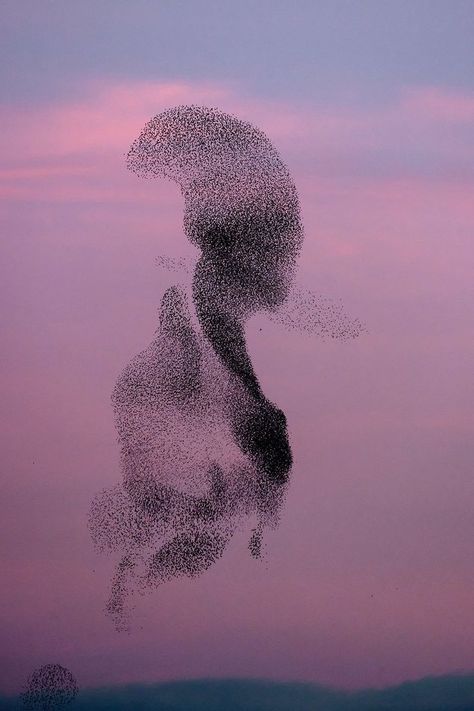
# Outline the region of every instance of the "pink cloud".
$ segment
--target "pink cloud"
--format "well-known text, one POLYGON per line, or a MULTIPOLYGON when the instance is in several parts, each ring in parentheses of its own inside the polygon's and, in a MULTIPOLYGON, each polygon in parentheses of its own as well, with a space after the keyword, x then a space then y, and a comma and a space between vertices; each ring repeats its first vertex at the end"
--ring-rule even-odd
POLYGON ((451 124, 472 124, 474 117, 474 96, 443 90, 436 87, 428 87, 415 90, 408 90, 404 92, 404 103, 405 109, 409 112, 415 112, 420 114, 427 120, 448 122, 451 124))
POLYGON ((44 653, 53 613, 60 608, 58 644, 71 644, 70 668, 87 666, 85 680, 150 678, 188 673, 283 673, 339 683, 379 682, 466 665, 472 645, 471 600, 463 582, 471 569, 468 463, 472 424, 472 339, 471 328, 473 203, 465 165, 473 158, 461 137, 471 124, 472 97, 429 88, 408 90, 390 102, 374 107, 297 106, 257 101, 230 87, 206 84, 95 83, 73 103, 0 109, 3 167, 0 176, 6 230, 3 284, 7 296, 3 398, 7 482, 3 516, 11 574, 4 609, 20 664, 3 672, 19 682, 44 653), (190 102, 215 105, 260 125, 280 149, 293 174, 300 193, 306 233, 299 278, 311 289, 342 298, 368 324, 369 334, 354 344, 321 343, 296 333, 292 338, 262 318, 263 333, 249 324, 249 339, 256 368, 275 401, 285 406, 295 444, 295 472, 282 525, 270 544, 269 567, 256 570, 246 558, 246 542, 197 584, 166 588, 144 602, 144 630, 137 632, 136 652, 108 627, 101 613, 109 574, 93 556, 85 523, 90 498, 97 490, 118 481, 118 454, 108 396, 119 371, 148 342, 156 326, 156 308, 165 287, 179 278, 155 268, 155 255, 191 249, 182 234, 182 202, 174 184, 139 180, 124 168, 124 154, 148 118, 170 105, 190 102), (104 652, 100 664, 86 659, 92 645, 104 652), (372 664, 381 657, 386 665, 384 672, 372 664), (157 648, 163 658, 152 665, 157 648))
MULTIPOLYGON (((109 183, 117 183, 117 170, 123 168, 123 155, 146 121, 167 107, 182 103, 210 104, 239 115, 262 127, 294 164, 301 176, 329 178, 356 175, 360 182, 377 174, 378 184, 391 178, 383 175, 384 168, 398 179, 403 171, 409 176, 421 168, 411 163, 413 154, 428 166, 424 178, 428 182, 430 165, 435 165, 431 178, 441 170, 440 180, 448 183, 452 175, 443 175, 443 167, 463 177, 473 157, 456 136, 456 128, 469 124, 474 114, 474 98, 468 95, 445 93, 438 89, 426 88, 407 90, 390 103, 376 107, 295 107, 274 102, 263 102, 240 95, 236 88, 207 84, 134 82, 117 84, 95 83, 75 102, 39 107, 4 107, 0 112, 4 129, 0 141, 4 166, 0 178, 3 195, 12 199, 33 199, 36 187, 39 199, 64 200, 76 190, 80 199, 87 199, 87 193, 75 181, 108 174, 109 183), (71 182, 70 191, 63 183, 71 182), (61 189, 54 180, 61 180, 61 189), (375 165, 369 162, 372 155, 375 165)), ((111 191, 102 185, 99 194, 105 200, 112 199, 111 191)))
POLYGON ((446 256, 443 244, 447 234, 458 243, 460 253, 466 256, 467 245, 460 235, 472 229, 474 213, 470 183, 463 178, 470 151, 457 140, 459 129, 468 126, 474 98, 466 94, 455 94, 428 87, 406 90, 391 101, 375 107, 294 106, 273 102, 263 102, 239 93, 235 87, 212 84, 134 82, 113 84, 95 82, 76 101, 40 107, 0 109, 6 129, 1 138, 5 166, 0 173, 0 193, 4 198, 4 211, 14 209, 15 203, 45 204, 71 208, 83 221, 90 210, 94 220, 98 209, 104 214, 100 240, 116 239, 118 234, 133 234, 135 239, 160 244, 172 254, 188 248, 181 229, 182 205, 176 186, 160 181, 143 181, 126 171, 123 156, 149 117, 176 103, 214 104, 262 127, 281 150, 292 171, 300 193, 307 237, 301 261, 304 270, 313 273, 315 263, 322 263, 353 280, 364 260, 378 266, 373 275, 381 292, 395 290, 397 286, 384 276, 396 262, 404 271, 405 288, 414 292, 424 286, 419 276, 424 273, 443 274, 447 259, 451 259, 453 273, 463 275, 463 262, 446 256), (425 171, 411 162, 420 150, 425 171))

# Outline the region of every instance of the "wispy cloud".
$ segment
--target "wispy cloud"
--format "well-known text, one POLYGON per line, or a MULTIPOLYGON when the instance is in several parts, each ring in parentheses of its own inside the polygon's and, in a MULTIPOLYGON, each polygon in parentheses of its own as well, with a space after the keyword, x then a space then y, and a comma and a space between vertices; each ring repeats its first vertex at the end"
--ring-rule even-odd
POLYGON ((470 479, 472 412, 472 336, 471 332, 473 203, 469 175, 472 96, 428 87, 412 89, 372 106, 301 105, 250 98, 233 86, 204 83, 103 82, 90 85, 72 102, 0 108, 2 155, 2 287, 5 293, 5 449, 9 485, 4 513, 17 563, 5 592, 5 625, 13 641, 2 675, 11 687, 53 645, 50 619, 56 614, 56 588, 67 588, 71 614, 57 626, 71 645, 68 667, 79 659, 87 682, 154 679, 158 634, 161 677, 254 673, 360 685, 461 668, 472 655, 470 574, 472 569, 470 479), (119 371, 156 328, 156 307, 163 289, 179 277, 155 269, 156 256, 196 258, 182 232, 182 202, 174 184, 139 180, 125 169, 124 154, 147 119, 172 103, 214 104, 263 127, 289 166, 300 193, 306 235, 298 278, 303 286, 339 298, 367 323, 370 333, 353 348, 316 347, 298 336, 289 348, 285 333, 266 324, 252 336, 261 365, 273 354, 269 384, 276 400, 287 400, 298 456, 283 543, 275 543, 275 567, 256 594, 254 572, 243 573, 254 582, 243 585, 238 565, 202 581, 203 587, 161 593, 159 611, 153 606, 133 654, 101 625, 102 588, 84 573, 82 522, 77 494, 88 503, 99 481, 116 481, 115 441, 107 398, 119 371), (43 520, 58 546, 44 561, 43 520), (43 561, 41 596, 31 582, 36 561, 43 561), (91 643, 104 664, 98 665, 88 657, 91 643), (301 548, 306 546, 311 564, 302 565, 301 548), (180 624, 172 617, 179 594, 180 624))
POLYGON ((29 199, 59 201, 79 199, 121 200, 126 196, 115 173, 118 165, 123 169, 123 155, 143 125, 151 116, 172 105, 187 103, 216 105, 260 125, 292 161, 302 180, 323 181, 356 179, 374 189, 389 185, 397 193, 401 185, 439 182, 451 184, 464 184, 473 177, 474 147, 465 138, 472 133, 472 120, 474 116, 474 96, 427 87, 406 90, 388 102, 375 106, 299 106, 260 100, 241 95, 235 87, 209 83, 149 82, 110 83, 96 82, 88 86, 77 101, 37 106, 8 106, 0 108, 3 130, 0 140, 4 168, 0 174, 2 196, 11 199, 29 199))

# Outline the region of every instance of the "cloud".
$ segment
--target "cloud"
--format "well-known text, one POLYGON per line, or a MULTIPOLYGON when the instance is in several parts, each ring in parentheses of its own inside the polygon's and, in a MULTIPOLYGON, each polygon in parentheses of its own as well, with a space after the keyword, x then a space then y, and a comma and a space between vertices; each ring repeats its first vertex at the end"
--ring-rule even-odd
MULTIPOLYGON (((427 678, 384 689, 347 692, 307 683, 288 683, 253 680, 210 680, 180 681, 149 685, 135 685, 83 690, 71 706, 71 711, 104 711, 112 708, 116 711, 190 711, 312 711, 428 711, 471 711, 474 703, 474 674, 455 675, 427 678)), ((8 711, 18 708, 16 698, 0 697, 1 708, 8 711)))
POLYGON ((374 106, 295 105, 261 100, 242 95, 236 87, 217 83, 153 82, 146 81, 111 83, 97 81, 86 86, 76 100, 28 107, 9 105, 0 108, 3 130, 0 140, 3 168, 0 174, 0 191, 6 199, 61 202, 79 200, 121 201, 127 198, 126 182, 119 175, 124 172, 123 155, 146 121, 153 115, 170 106, 184 103, 213 105, 242 117, 263 128, 288 159, 302 181, 320 181, 323 188, 335 180, 355 180, 363 184, 391 187, 396 193, 402 184, 441 182, 445 184, 466 184, 473 176, 474 152, 467 139, 472 136, 472 119, 474 115, 474 96, 428 87, 407 89, 387 102, 374 106))
MULTIPOLYGON (((285 157, 299 190, 307 236, 301 260, 307 270, 322 259, 331 271, 336 261, 340 275, 346 264, 351 280, 355 277, 358 258, 380 266, 373 273, 381 276, 380 289, 392 288, 383 277, 397 261, 404 270, 415 264, 434 273, 445 270, 445 239, 457 240, 472 229, 474 211, 471 198, 474 169, 473 129, 474 95, 428 87, 409 88, 376 105, 291 104, 245 96, 236 86, 205 82, 95 81, 83 87, 76 100, 40 105, 0 107, 2 168, 0 172, 0 193, 7 224, 21 231, 22 205, 38 206, 38 220, 52 225, 57 216, 67 211, 67 223, 80 225, 89 219, 83 236, 102 241, 125 233, 160 245, 166 253, 188 248, 181 236, 182 201, 175 186, 162 181, 139 180, 125 169, 125 153, 148 119, 173 104, 211 104, 261 126, 285 157)), ((421 281, 417 278, 405 289, 419 290, 421 281)))
POLYGON ((239 673, 304 675, 344 683, 387 680, 462 667, 472 654, 468 581, 471 569, 469 498, 472 343, 469 305, 472 300, 472 188, 461 174, 470 158, 470 95, 425 88, 407 90, 387 102, 371 106, 295 105, 272 103, 243 96, 234 86, 198 83, 103 83, 91 85, 72 101, 0 109, 3 132, 1 187, 11 195, 0 208, 6 214, 2 287, 7 299, 6 394, 9 510, 15 495, 25 523, 24 538, 11 518, 11 550, 22 551, 4 598, 23 613, 7 617, 13 646, 3 674, 13 686, 22 666, 53 645, 50 618, 55 613, 58 573, 77 563, 78 574, 61 575, 61 590, 68 589, 68 613, 59 624, 73 653, 85 660, 92 642, 106 669, 90 661, 88 681, 155 678, 153 665, 159 650, 162 676, 239 673), (254 574, 233 565, 197 588, 164 591, 159 614, 152 599, 139 654, 132 653, 101 626, 101 586, 83 572, 82 525, 58 512, 81 511, 80 502, 116 476, 116 448, 107 399, 118 372, 155 329, 155 306, 169 276, 153 267, 157 256, 188 257, 190 247, 182 232, 182 207, 176 187, 163 181, 141 181, 124 169, 124 152, 151 115, 170 103, 189 102, 216 104, 263 127, 288 163, 300 192, 307 238, 299 276, 305 286, 341 299, 368 324, 369 335, 352 348, 316 347, 300 338, 290 350, 278 330, 264 325, 262 340, 253 339, 261 368, 273 352, 271 381, 276 399, 287 398, 300 457, 284 526, 285 546, 275 539, 273 573, 260 582, 247 584, 254 574), (26 571, 32 560, 43 560, 42 519, 59 544, 43 568, 41 595, 29 583, 26 571), (178 593, 181 612, 177 630, 172 614, 178 593), (311 554, 311 566, 301 565, 301 545, 311 554), (262 603, 270 597, 274 603, 262 616, 262 603), (219 620, 233 623, 217 631, 219 620), (35 494, 24 498, 25 485, 35 494))

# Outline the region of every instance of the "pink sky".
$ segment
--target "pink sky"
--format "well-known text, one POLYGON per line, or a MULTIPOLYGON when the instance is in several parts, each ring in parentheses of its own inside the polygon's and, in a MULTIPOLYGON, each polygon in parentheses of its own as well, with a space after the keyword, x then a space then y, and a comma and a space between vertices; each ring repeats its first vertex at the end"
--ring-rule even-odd
POLYGON ((245 96, 231 83, 104 81, 85 84, 77 100, 1 107, 1 147, 2 288, 7 308, 3 317, 2 443, 4 471, 0 522, 4 572, 0 619, 8 641, 3 645, 1 689, 15 692, 34 667, 56 660, 74 671, 81 685, 202 676, 262 676, 360 686, 473 668, 472 475, 473 380, 472 375, 473 231, 472 158, 462 137, 474 118, 474 95, 422 85, 402 91, 393 99, 364 107, 275 102, 245 96), (225 557, 198 581, 178 580, 137 601, 132 635, 118 635, 102 612, 114 561, 94 554, 86 526, 90 498, 119 479, 118 454, 109 397, 119 371, 153 336, 160 297, 166 287, 190 276, 162 271, 155 264, 156 256, 195 256, 182 233, 182 201, 174 185, 138 179, 124 168, 124 154, 147 120, 164 108, 181 103, 213 104, 261 127, 279 149, 299 189, 306 235, 298 279, 301 286, 344 301, 347 312, 365 321, 369 332, 351 343, 327 342, 289 332, 259 316, 247 326, 251 353, 265 392, 286 411, 295 458, 292 483, 279 530, 267 538, 267 560, 259 564, 247 557, 247 530, 235 539, 225 557))

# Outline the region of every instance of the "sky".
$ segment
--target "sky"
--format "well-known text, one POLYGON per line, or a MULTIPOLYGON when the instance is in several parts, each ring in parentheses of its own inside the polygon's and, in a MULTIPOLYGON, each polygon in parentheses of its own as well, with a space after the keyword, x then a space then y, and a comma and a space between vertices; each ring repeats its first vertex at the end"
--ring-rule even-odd
POLYGON ((312 681, 350 689, 473 669, 473 396, 472 361, 474 117, 474 4, 463 0, 265 1, 50 1, 2 0, 0 7, 1 226, 2 358, 2 489, 0 519, 3 578, 0 600, 2 638, 0 691, 15 693, 34 668, 53 661, 72 669, 81 687, 196 678, 250 677, 312 681), (179 579, 136 601, 131 634, 118 634, 103 611, 115 560, 94 553, 86 520, 92 496, 119 480, 119 455, 109 396, 122 367, 151 341, 163 290, 190 274, 165 271, 157 258, 197 258, 182 232, 182 199, 172 183, 141 180, 125 169, 124 155, 145 124, 156 113, 177 104, 210 104, 263 128, 288 165, 299 193, 306 236, 297 277, 298 286, 342 302, 347 313, 364 321, 367 331, 351 342, 326 341, 291 331, 259 315, 247 324, 249 348, 265 393, 286 412, 295 462, 280 527, 267 538, 264 562, 250 560, 247 549, 248 529, 236 536, 225 556, 200 579, 179 579))

